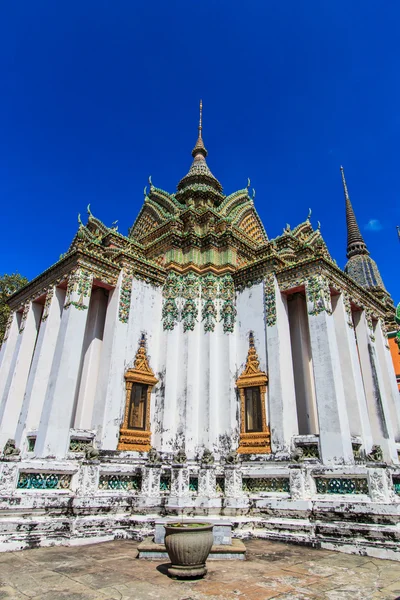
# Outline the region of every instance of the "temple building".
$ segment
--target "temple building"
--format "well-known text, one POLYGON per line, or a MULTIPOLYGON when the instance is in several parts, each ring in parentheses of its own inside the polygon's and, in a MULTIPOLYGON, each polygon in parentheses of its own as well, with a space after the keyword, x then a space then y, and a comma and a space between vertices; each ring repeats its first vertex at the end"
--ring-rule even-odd
POLYGON ((314 229, 309 218, 292 229, 288 224, 277 238, 269 239, 257 211, 251 185, 227 195, 207 165, 201 115, 191 167, 172 194, 154 186, 150 178, 141 210, 126 236, 88 212, 86 225, 79 219, 79 228, 67 252, 57 262, 10 298, 11 316, 0 354, 0 448, 4 448, 0 461, 0 549, 9 550, 48 544, 82 543, 122 536, 141 537, 153 529, 156 516, 182 512, 232 520, 237 535, 258 535, 396 559, 400 559, 400 402, 387 334, 396 327, 394 305, 359 230, 342 170, 347 226, 347 263, 343 271, 333 260, 318 228, 314 229))

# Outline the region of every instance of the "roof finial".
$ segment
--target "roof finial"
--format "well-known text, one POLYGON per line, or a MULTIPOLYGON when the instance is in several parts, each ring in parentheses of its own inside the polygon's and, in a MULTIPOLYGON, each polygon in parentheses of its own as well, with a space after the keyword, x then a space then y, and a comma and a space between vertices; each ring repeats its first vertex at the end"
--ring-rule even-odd
POLYGON ((344 170, 343 166, 340 166, 341 173, 343 185, 345 198, 347 200, 349 200, 349 196, 347 186, 345 177, 344 170))
POLYGON ((200 114, 199 119, 198 134, 198 138, 195 146, 192 152, 192 157, 199 159, 204 159, 207 155, 207 151, 204 145, 202 138, 202 115, 203 107, 202 100, 200 100, 200 108, 199 112, 200 114))

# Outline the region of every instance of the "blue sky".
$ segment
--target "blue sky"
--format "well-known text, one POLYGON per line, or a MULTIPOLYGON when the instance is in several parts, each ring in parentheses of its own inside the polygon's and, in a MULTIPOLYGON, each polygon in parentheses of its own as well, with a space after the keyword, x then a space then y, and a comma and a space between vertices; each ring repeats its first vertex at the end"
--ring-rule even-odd
POLYGON ((144 187, 150 174, 155 185, 173 193, 180 178, 186 174, 191 162, 190 152, 196 140, 199 98, 204 100, 203 131, 211 170, 228 193, 246 186, 248 176, 256 192, 256 206, 270 238, 279 235, 287 222, 293 227, 304 220, 311 206, 313 225, 320 221, 322 233, 334 258, 342 268, 347 260, 344 203, 339 166, 344 165, 350 196, 365 240, 395 301, 400 301, 400 281, 396 270, 400 249, 395 226, 400 223, 399 184, 400 97, 398 24, 400 20, 400 2, 295 0, 182 0, 135 2, 22 0, 0 4, 0 196, 2 204, 2 251, 0 255, 0 273, 18 271, 32 279, 65 253, 76 231, 78 213, 85 215, 88 202, 95 215, 109 225, 118 218, 120 231, 126 234, 142 204, 144 187))

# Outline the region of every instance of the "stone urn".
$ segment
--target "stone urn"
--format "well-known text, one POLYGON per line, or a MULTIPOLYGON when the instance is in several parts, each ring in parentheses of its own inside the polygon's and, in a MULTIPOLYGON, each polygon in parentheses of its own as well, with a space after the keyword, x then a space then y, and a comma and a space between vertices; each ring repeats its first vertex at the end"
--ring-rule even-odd
POLYGON ((170 523, 165 525, 165 545, 172 565, 168 569, 169 574, 174 577, 180 578, 203 577, 207 572, 206 561, 213 544, 213 525, 209 523, 199 522, 179 522, 175 523, 170 523))

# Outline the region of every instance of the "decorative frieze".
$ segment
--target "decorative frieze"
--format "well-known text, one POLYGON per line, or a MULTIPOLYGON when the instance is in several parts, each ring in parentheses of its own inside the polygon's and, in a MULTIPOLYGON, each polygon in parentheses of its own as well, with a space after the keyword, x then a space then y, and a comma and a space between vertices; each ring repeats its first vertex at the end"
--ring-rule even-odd
POLYGON ((217 316, 217 312, 214 303, 211 299, 207 299, 203 305, 202 314, 202 320, 204 323, 204 332, 213 332, 215 328, 215 324, 217 316))
POLYGON ((54 295, 54 287, 51 287, 47 292, 45 302, 41 319, 42 322, 46 321, 49 315, 49 312, 52 299, 54 295))
POLYGON ((129 320, 131 297, 132 286, 133 278, 133 273, 130 268, 124 267, 122 278, 120 293, 119 306, 119 321, 126 324, 129 320))
POLYGON ((244 492, 249 493, 267 492, 284 493, 290 493, 290 482, 289 478, 283 477, 243 477, 242 482, 242 488, 244 492))
POLYGON ((71 474, 61 473, 44 473, 20 472, 17 484, 17 489, 44 489, 48 490, 63 489, 69 489, 71 481, 71 474))
POLYGON ((276 306, 275 287, 274 282, 275 278, 273 274, 268 274, 264 280, 264 297, 265 307, 266 325, 269 327, 275 326, 277 317, 276 310, 276 306))
POLYGON ((384 340, 385 347, 389 350, 390 350, 390 346, 389 345, 387 328, 385 323, 383 319, 379 319, 379 321, 382 333, 384 340))
POLYGON ((5 342, 8 338, 11 327, 12 322, 14 317, 14 312, 10 312, 8 316, 4 334, 2 341, 1 340, 0 345, 5 342))
POLYGON ((367 309, 365 309, 365 314, 368 331, 371 342, 375 342, 375 337, 373 329, 373 320, 372 313, 367 309))
POLYGON ((366 478, 324 478, 320 477, 315 479, 316 489, 318 494, 368 494, 369 492, 368 483, 366 478))
POLYGON ((87 310, 88 308, 93 278, 93 274, 83 269, 79 270, 71 273, 69 277, 68 282, 64 309, 68 309, 71 305, 80 310, 87 310), (77 300, 73 299, 73 293, 75 298, 77 297, 77 300))
POLYGON ((192 299, 187 299, 185 303, 182 311, 183 329, 185 332, 194 330, 197 319, 198 313, 198 309, 194 300, 192 299))
POLYGON ((229 299, 224 302, 221 311, 221 320, 223 323, 223 329, 224 333, 233 333, 236 319, 237 311, 233 301, 229 299))
POLYGON ((21 333, 24 331, 27 317, 31 303, 30 302, 26 302, 23 307, 23 308, 20 325, 19 329, 19 333, 21 333))
POLYGON ((350 297, 345 291, 342 295, 345 310, 347 319, 347 324, 350 328, 354 328, 354 326, 352 317, 351 302, 350 297))
POLYGON ((306 292, 308 307, 308 314, 315 316, 325 311, 329 314, 332 314, 331 298, 329 284, 326 278, 322 276, 312 276, 307 280, 306 287, 306 292))
POLYGON ((201 319, 205 332, 213 332, 218 321, 222 322, 224 333, 233 333, 237 313, 235 305, 235 286, 231 275, 226 275, 219 277, 211 273, 201 276, 191 272, 185 275, 179 275, 174 272, 170 272, 164 285, 163 292, 163 305, 162 310, 163 330, 172 331, 178 321, 182 321, 184 331, 194 331, 201 307, 201 319))
POLYGON ((140 492, 142 485, 142 479, 141 475, 137 474, 132 475, 116 474, 101 474, 100 477, 98 486, 99 490, 108 490, 131 491, 140 492))

